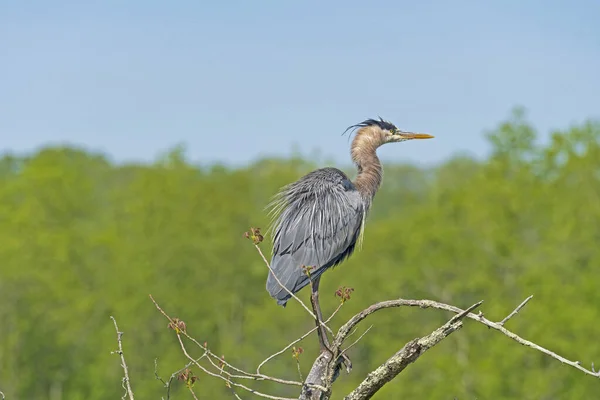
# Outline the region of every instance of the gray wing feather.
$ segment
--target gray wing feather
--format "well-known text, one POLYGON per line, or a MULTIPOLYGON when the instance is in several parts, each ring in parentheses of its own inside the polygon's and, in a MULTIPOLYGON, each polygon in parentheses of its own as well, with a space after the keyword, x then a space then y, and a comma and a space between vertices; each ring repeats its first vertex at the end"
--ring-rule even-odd
MULTIPOLYGON (((353 252, 363 223, 364 209, 360 195, 349 179, 340 171, 334 168, 323 168, 306 175, 298 181, 284 188, 272 206, 281 211, 275 225, 274 245, 271 268, 283 285, 294 294, 310 282, 302 267, 313 266, 311 273, 313 279, 321 275, 325 270, 338 264, 353 252)), ((284 306, 291 296, 280 285, 270 272, 266 287, 271 296, 284 306)))

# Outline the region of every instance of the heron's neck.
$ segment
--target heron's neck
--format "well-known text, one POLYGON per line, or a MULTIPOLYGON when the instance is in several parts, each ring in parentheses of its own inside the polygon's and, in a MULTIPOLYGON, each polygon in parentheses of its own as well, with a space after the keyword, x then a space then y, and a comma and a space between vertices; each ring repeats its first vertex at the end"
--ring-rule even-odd
POLYGON ((353 141, 351 148, 351 156, 358 169, 358 174, 354 180, 354 184, 361 195, 368 209, 373 199, 381 184, 383 171, 381 163, 376 153, 376 149, 382 144, 382 139, 374 133, 365 132, 356 136, 353 141))

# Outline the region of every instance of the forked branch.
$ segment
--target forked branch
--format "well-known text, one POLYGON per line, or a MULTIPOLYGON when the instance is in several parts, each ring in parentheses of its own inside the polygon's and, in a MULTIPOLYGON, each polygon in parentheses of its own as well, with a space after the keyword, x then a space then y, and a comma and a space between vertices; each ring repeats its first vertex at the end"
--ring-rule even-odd
MULTIPOLYGON (((600 371, 595 370, 593 364, 591 369, 584 368, 579 361, 572 361, 530 341, 524 339, 503 327, 502 324, 512 318, 525 306, 532 296, 530 296, 505 318, 500 322, 496 323, 485 318, 482 313, 475 314, 470 311, 479 306, 481 302, 475 304, 466 310, 450 305, 430 300, 420 300, 400 299, 380 302, 369 307, 354 316, 339 329, 333 347, 339 351, 340 347, 359 323, 373 313, 383 309, 403 306, 424 308, 433 308, 452 312, 456 314, 450 321, 430 334, 418 339, 412 340, 386 362, 369 374, 361 384, 345 398, 349 400, 368 399, 386 383, 395 377, 424 352, 456 330, 460 328, 459 322, 466 318, 473 320, 498 331, 521 344, 534 349, 575 368, 589 375, 600 378, 600 371)), ((329 399, 331 392, 331 388, 336 378, 336 363, 331 360, 325 360, 321 354, 315 362, 306 383, 316 382, 326 389, 320 392, 312 390, 305 385, 300 399, 329 399)))
POLYGON ((462 327, 462 321, 468 313, 472 311, 484 302, 480 301, 470 307, 466 310, 454 316, 445 324, 428 335, 418 339, 414 339, 409 342, 400 350, 384 363, 369 374, 358 387, 345 397, 345 400, 358 400, 369 399, 380 389, 399 374, 410 364, 414 362, 424 353, 454 332, 462 327))

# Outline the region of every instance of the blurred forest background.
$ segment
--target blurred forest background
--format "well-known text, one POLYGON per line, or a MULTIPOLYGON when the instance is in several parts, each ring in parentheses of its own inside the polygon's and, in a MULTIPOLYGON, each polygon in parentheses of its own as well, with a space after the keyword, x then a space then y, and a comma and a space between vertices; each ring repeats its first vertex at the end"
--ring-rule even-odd
MULTIPOLYGON (((314 326, 300 305, 291 301, 286 309, 277 306, 265 291, 266 267, 243 233, 253 226, 265 229, 269 220, 263 209, 277 189, 324 163, 304 158, 264 159, 244 168, 199 167, 186 160, 184 150, 175 148, 151 165, 123 165, 110 162, 105 156, 76 148, 48 147, 28 156, 4 154, 0 161, 0 388, 8 399, 116 399, 122 396, 120 360, 109 353, 117 347, 115 330, 109 316, 114 315, 121 329, 134 392, 139 399, 159 399, 166 393, 154 375, 154 360, 158 358, 158 372, 164 379, 186 363, 175 337, 147 296, 151 293, 170 315, 185 320, 189 333, 238 366, 251 371, 265 358, 314 326)), ((424 169, 410 165, 384 165, 385 175, 366 228, 363 249, 338 268, 328 273, 321 286, 321 303, 327 316, 339 304, 333 292, 342 284, 356 289, 331 326, 336 329, 353 314, 377 301, 396 298, 427 298, 466 307, 483 298, 482 309, 491 320, 500 320, 531 293, 535 298, 506 326, 522 336, 589 367, 592 360, 600 364, 600 278, 600 123, 589 121, 552 133, 549 140, 541 143, 521 109, 486 134, 493 150, 488 160, 477 160, 459 155, 434 168, 424 169)), ((379 398, 450 399, 597 399, 600 382, 469 320, 464 327, 425 355, 375 396, 379 398)), ((438 310, 390 309, 375 315, 361 325, 358 334, 373 323, 371 331, 349 352, 355 368, 350 375, 342 374, 335 387, 335 399, 349 392, 367 374, 412 338, 429 333, 451 316, 438 310)), ((222 381, 197 372, 196 392, 203 398, 228 399, 233 397, 222 381)), ((282 378, 297 379, 296 365, 290 350, 263 371, 282 378)), ((302 343, 301 367, 305 375, 317 353, 315 336, 302 343)), ((282 396, 296 396, 297 388, 261 383, 253 387, 282 396)), ((183 384, 175 382, 171 399, 191 398, 183 384)), ((399 153, 411 151, 410 143, 394 145, 399 153)), ((270 240, 260 245, 268 256, 270 240)), ((353 177, 353 166, 340 166, 353 177)), ((308 300, 307 290, 299 297, 308 300)))

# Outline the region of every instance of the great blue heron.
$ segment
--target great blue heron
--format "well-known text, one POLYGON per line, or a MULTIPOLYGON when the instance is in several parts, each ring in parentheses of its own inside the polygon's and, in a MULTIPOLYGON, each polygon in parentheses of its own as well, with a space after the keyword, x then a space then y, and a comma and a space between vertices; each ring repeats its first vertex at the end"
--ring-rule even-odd
POLYGON ((316 316, 321 349, 327 348, 327 336, 320 324, 322 317, 318 297, 318 291, 321 275, 327 270, 337 265, 353 253, 357 242, 362 241, 365 220, 375 195, 382 181, 382 167, 375 150, 381 145, 415 139, 426 139, 434 137, 428 134, 405 132, 381 118, 370 119, 349 127, 345 132, 357 130, 351 145, 351 157, 359 172, 353 182, 340 170, 332 167, 322 168, 309 173, 297 181, 282 188, 269 206, 275 217, 272 227, 274 235, 273 255, 270 265, 280 282, 269 272, 266 288, 279 305, 285 306, 291 296, 288 291, 295 294, 312 281, 311 304, 316 316), (305 267, 312 267, 307 275, 305 267))

